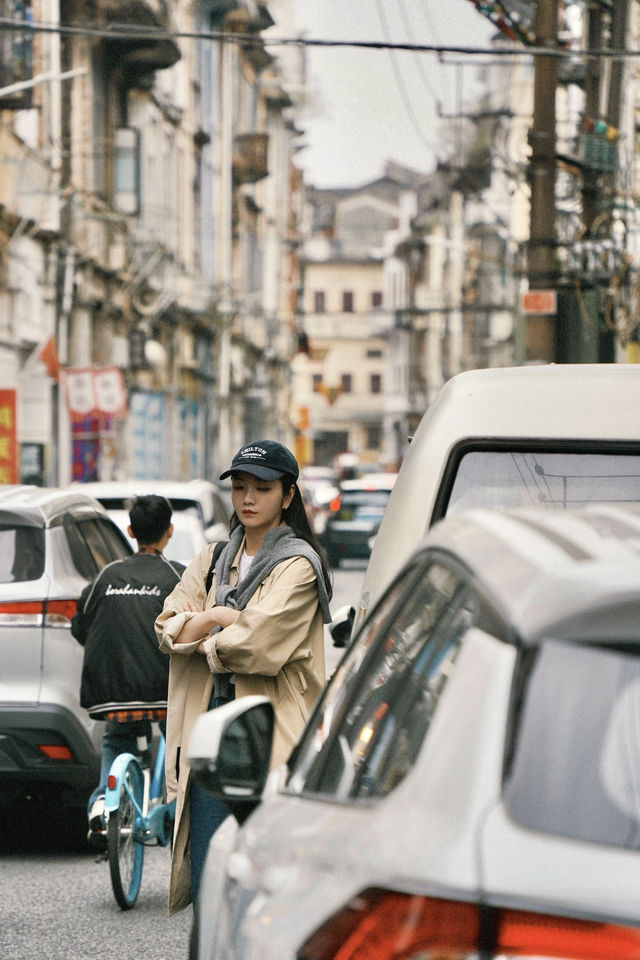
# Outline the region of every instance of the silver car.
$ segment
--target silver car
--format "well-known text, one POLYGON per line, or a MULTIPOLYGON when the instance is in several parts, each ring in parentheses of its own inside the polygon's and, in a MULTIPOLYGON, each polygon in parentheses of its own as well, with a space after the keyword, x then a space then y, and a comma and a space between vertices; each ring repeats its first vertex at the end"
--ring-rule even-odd
MULTIPOLYGON (((163 549, 163 554, 166 559, 187 565, 208 543, 199 519, 186 509, 173 512, 171 521, 173 528, 172 536, 163 549)), ((137 549, 137 542, 127 534, 130 523, 130 518, 128 509, 115 509, 109 508, 107 513, 125 535, 133 548, 137 549)))
POLYGON ((187 481, 172 481, 134 478, 120 481, 94 481, 73 485, 71 489, 79 489, 100 502, 110 512, 116 512, 116 520, 122 524, 123 514, 127 514, 132 497, 153 494, 166 497, 170 501, 174 520, 179 514, 190 518, 199 524, 200 530, 196 537, 187 534, 187 539, 192 542, 175 554, 175 544, 165 552, 169 558, 188 562, 194 554, 190 553, 192 544, 197 553, 202 541, 213 542, 226 539, 228 535, 231 511, 225 486, 203 479, 187 481))
POLYGON ((354 960, 362 958, 491 957, 618 958, 634 956, 640 941, 640 523, 638 508, 602 505, 578 510, 521 509, 502 513, 480 510, 461 513, 436 524, 364 621, 315 710, 287 767, 267 775, 273 708, 264 698, 239 700, 199 717, 189 749, 190 763, 200 783, 225 800, 233 812, 213 838, 203 874, 191 955, 203 960, 354 960))
POLYGON ((1 486, 0 499, 0 805, 6 807, 28 796, 42 797, 63 806, 83 806, 98 779, 102 728, 80 707, 79 696, 83 649, 71 635, 70 624, 80 592, 105 564, 132 553, 127 540, 99 503, 82 493, 27 486, 1 486))

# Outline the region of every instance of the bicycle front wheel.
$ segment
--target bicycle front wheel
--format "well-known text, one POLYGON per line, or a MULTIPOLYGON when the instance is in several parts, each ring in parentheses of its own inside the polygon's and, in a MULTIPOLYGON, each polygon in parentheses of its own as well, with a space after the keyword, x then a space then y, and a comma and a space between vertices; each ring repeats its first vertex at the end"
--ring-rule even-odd
POLYGON ((143 787, 140 771, 135 761, 130 761, 122 775, 118 809, 110 812, 107 827, 107 847, 112 887, 116 901, 123 910, 131 909, 135 904, 140 889, 144 854, 144 844, 136 840, 135 826, 136 808, 141 811, 143 799, 143 787))

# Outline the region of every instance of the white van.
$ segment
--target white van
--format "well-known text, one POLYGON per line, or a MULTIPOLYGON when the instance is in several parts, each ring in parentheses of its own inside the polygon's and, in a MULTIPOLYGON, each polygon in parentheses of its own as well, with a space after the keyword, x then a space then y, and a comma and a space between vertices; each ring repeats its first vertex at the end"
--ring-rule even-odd
POLYGON ((465 508, 480 507, 501 509, 541 504, 555 510, 595 502, 640 502, 640 366, 627 364, 577 365, 543 365, 475 370, 459 374, 445 384, 423 418, 406 454, 374 544, 355 617, 354 629, 436 520, 465 508))

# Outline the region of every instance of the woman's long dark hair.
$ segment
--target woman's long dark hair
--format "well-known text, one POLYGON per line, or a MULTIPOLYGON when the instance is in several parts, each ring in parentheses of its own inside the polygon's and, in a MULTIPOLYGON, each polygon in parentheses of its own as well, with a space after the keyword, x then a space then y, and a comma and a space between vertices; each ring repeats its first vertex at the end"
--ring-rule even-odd
MULTIPOLYGON (((283 510, 282 518, 292 530, 296 536, 306 541, 317 553, 321 564, 326 590, 330 600, 333 591, 331 570, 324 550, 311 527, 301 494, 294 477, 289 475, 283 475, 280 479, 284 498, 289 492, 292 485, 295 489, 292 500, 288 507, 283 510)), ((241 522, 234 511, 230 523, 230 532, 241 522)))

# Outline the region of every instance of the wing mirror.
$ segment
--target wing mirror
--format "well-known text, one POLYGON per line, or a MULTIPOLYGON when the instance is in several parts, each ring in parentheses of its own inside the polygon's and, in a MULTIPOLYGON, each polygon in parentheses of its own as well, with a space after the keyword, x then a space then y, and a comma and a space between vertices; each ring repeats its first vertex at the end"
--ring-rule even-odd
POLYGON ((199 786, 224 802, 241 824, 260 803, 269 771, 274 723, 274 709, 268 698, 261 696, 250 696, 224 705, 199 716, 190 741, 188 757, 192 772, 199 786))
POLYGON ((346 605, 338 609, 334 618, 329 625, 329 631, 332 637, 334 646, 339 648, 346 646, 350 638, 355 617, 355 607, 346 605))

